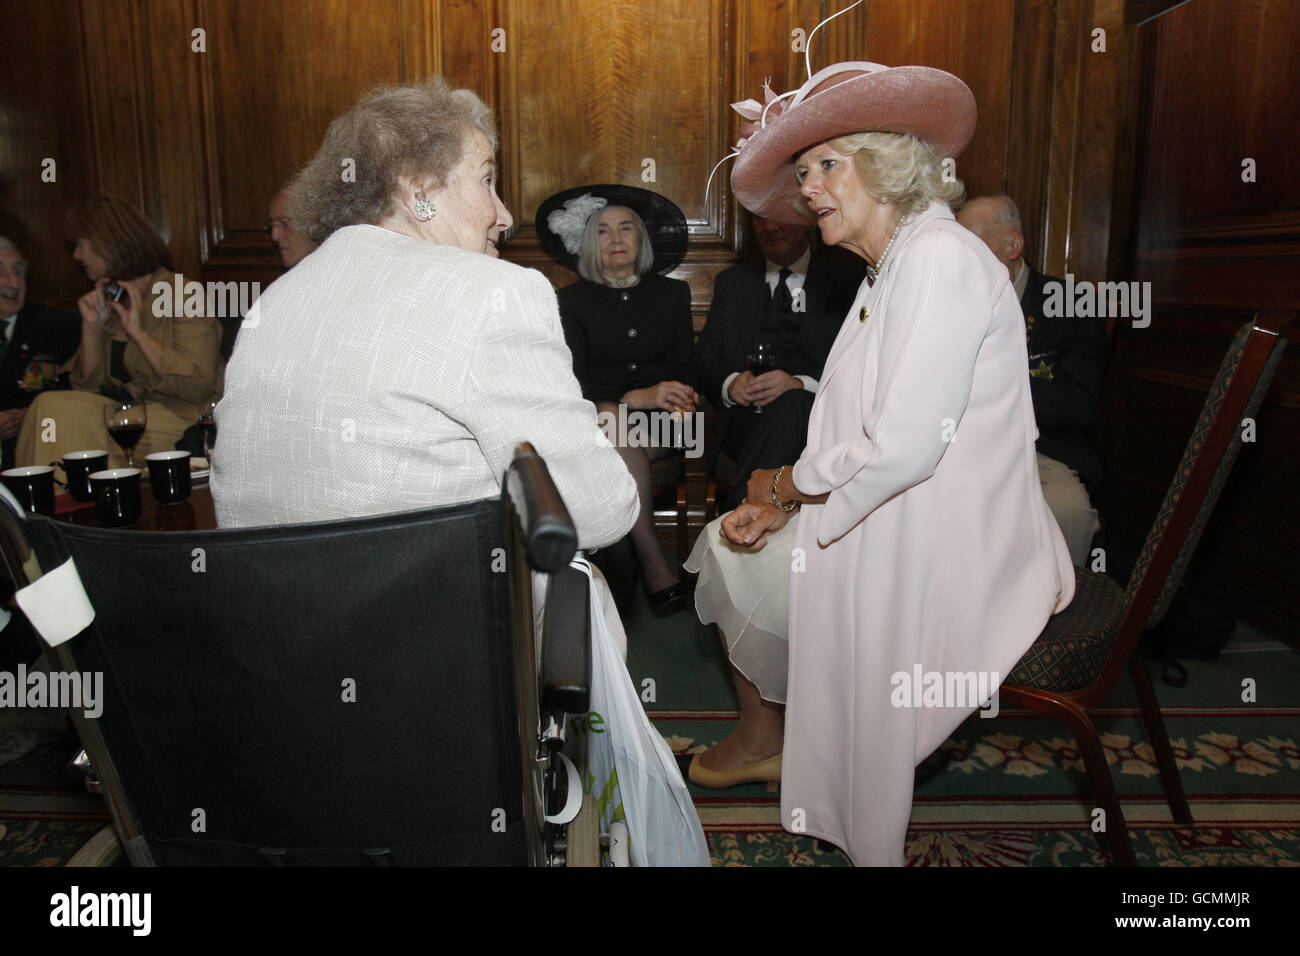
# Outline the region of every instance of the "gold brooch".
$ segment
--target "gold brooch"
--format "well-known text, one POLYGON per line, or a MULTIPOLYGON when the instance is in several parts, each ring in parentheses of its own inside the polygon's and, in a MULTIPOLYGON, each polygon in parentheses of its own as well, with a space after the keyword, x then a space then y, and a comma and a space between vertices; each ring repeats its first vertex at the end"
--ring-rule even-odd
POLYGON ((864 323, 870 317, 865 305, 861 307, 860 315, 859 319, 860 323, 864 323))

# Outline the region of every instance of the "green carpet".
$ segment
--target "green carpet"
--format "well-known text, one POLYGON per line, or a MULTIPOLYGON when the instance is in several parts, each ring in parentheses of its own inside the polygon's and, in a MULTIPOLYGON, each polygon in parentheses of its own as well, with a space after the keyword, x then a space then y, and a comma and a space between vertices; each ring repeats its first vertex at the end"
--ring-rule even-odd
MULTIPOLYGON (((1196 827, 1176 826, 1170 818, 1130 681, 1126 675, 1096 719, 1141 865, 1207 866, 1300 864, 1300 706, 1300 655, 1241 625, 1226 652, 1214 661, 1186 661, 1190 679, 1177 689, 1155 681, 1196 827), (1244 679, 1254 680, 1256 702, 1242 702, 1244 679)), ((1062 724, 1025 711, 1004 710, 996 719, 971 718, 917 770, 913 814, 906 847, 909 866, 1099 866, 1107 862, 1088 826, 1092 798, 1073 740, 1062 724)), ((656 619, 642 603, 628 616, 629 670, 637 686, 654 694, 646 709, 676 751, 697 750, 726 737, 735 718, 736 701, 722 645, 713 628, 700 625, 691 611, 656 619)), ((691 786, 716 866, 847 866, 844 855, 824 842, 787 833, 779 826, 779 795, 758 784, 719 792, 691 786)))

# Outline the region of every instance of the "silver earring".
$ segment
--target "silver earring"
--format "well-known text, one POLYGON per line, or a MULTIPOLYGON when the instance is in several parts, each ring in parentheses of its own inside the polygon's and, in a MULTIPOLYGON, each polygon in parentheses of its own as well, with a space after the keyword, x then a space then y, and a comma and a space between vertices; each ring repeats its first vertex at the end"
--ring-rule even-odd
POLYGON ((414 201, 413 206, 413 212, 416 218, 421 221, 428 221, 436 214, 436 210, 433 204, 427 198, 419 198, 414 201))
POLYGON ((879 203, 883 205, 887 205, 889 201, 885 198, 879 198, 879 203))

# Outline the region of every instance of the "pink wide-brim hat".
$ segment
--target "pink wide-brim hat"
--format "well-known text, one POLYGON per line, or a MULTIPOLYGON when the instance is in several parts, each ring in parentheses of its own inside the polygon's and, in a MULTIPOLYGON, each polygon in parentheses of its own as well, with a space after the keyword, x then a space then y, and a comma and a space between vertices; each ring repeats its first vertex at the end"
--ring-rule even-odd
POLYGON ((733 193, 744 207, 760 217, 787 223, 808 224, 813 222, 794 172, 794 158, 809 148, 836 137, 860 132, 877 131, 911 134, 939 149, 945 156, 956 157, 969 143, 975 130, 977 111, 974 95, 960 78, 940 69, 918 66, 889 67, 869 62, 845 62, 828 66, 810 78, 791 99, 776 99, 742 142, 731 178, 733 193))

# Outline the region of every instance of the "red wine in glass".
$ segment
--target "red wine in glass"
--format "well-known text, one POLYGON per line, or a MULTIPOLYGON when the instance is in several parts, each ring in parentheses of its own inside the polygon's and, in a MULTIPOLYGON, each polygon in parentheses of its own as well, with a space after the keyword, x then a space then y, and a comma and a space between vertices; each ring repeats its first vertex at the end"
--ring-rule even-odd
POLYGON ((135 467, 133 455, 136 446, 147 428, 147 411, 144 403, 134 402, 124 402, 104 407, 103 413, 105 426, 111 437, 122 449, 126 456, 128 467, 135 467))
MULTIPOLYGON (((774 347, 767 343, 758 343, 753 346, 746 356, 747 369, 756 377, 776 368, 774 347)), ((762 409, 756 405, 752 408, 755 414, 761 414, 762 409)))

